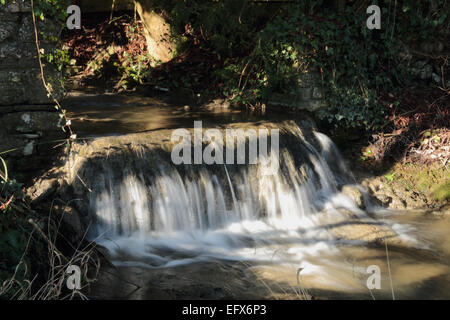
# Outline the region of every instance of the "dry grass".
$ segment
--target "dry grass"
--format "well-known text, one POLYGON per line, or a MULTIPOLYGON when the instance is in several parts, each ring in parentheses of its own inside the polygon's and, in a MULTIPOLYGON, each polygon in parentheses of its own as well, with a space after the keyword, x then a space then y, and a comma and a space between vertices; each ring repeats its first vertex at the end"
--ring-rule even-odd
POLYGON ((55 221, 48 217, 48 226, 46 234, 33 219, 28 220, 33 229, 29 236, 26 248, 21 258, 20 262, 16 266, 14 274, 0 285, 0 297, 8 297, 12 300, 47 300, 88 299, 86 293, 91 283, 95 282, 100 270, 100 260, 96 251, 95 243, 91 242, 81 248, 84 241, 84 236, 77 246, 72 248, 73 250, 71 257, 67 257, 56 247, 56 240, 58 236, 62 236, 59 230, 61 223, 61 219, 55 227, 55 221), (48 272, 45 276, 46 281, 42 284, 37 285, 38 274, 29 276, 29 271, 25 259, 30 250, 30 245, 34 233, 38 233, 47 245, 48 254, 46 259, 48 272), (67 271, 71 265, 79 266, 81 273, 82 285, 80 289, 69 290, 66 285, 68 276, 67 271))

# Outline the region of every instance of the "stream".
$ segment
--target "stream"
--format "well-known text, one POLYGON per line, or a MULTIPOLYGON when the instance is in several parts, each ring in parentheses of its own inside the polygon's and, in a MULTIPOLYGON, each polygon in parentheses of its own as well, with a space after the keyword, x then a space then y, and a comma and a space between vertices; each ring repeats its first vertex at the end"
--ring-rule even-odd
MULTIPOLYGON (((93 299, 450 299, 450 221, 446 215, 428 215, 419 211, 391 211, 374 205, 363 188, 357 184, 347 164, 330 138, 316 130, 314 123, 306 117, 277 113, 256 114, 237 110, 220 108, 206 109, 194 104, 187 104, 180 98, 152 98, 140 96, 73 94, 63 102, 74 129, 81 141, 74 148, 73 169, 80 181, 74 180, 73 184, 76 195, 86 201, 77 209, 86 213, 83 222, 89 238, 102 248, 113 265, 104 265, 90 295, 93 299), (171 160, 171 135, 175 129, 186 128, 190 133, 199 119, 203 122, 203 129, 217 128, 221 133, 230 128, 256 131, 265 128, 280 130, 280 139, 277 174, 265 175, 260 164, 174 164, 171 160), (342 190, 343 186, 348 186, 364 197, 362 205, 342 190)), ((248 147, 252 138, 242 144, 248 147)))

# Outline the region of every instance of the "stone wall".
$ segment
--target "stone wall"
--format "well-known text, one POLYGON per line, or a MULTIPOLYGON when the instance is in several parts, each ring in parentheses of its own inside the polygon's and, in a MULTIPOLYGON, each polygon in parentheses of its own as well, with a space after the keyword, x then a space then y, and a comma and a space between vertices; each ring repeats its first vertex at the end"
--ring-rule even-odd
MULTIPOLYGON (((60 127, 59 121, 60 117, 52 102, 48 97, 40 77, 40 70, 37 58, 37 52, 30 6, 30 1, 7 1, 5 5, 0 4, 0 153, 13 149, 17 150, 0 155, 7 160, 9 170, 14 178, 15 172, 28 173, 34 173, 48 163, 48 158, 51 154, 55 143, 46 143, 49 141, 63 138, 64 134, 60 127)), ((61 88, 52 80, 52 86, 58 97, 62 92, 61 88)), ((46 70, 47 80, 57 78, 49 74, 50 70, 46 70)), ((44 49, 49 48, 52 44, 41 43, 44 49)), ((44 23, 51 23, 47 19, 44 23)))
POLYGON ((320 73, 313 71, 299 74, 297 78, 297 85, 294 93, 273 93, 269 101, 269 105, 274 106, 280 106, 295 110, 304 110, 312 112, 316 111, 322 108, 326 107, 326 103, 320 79, 320 73))

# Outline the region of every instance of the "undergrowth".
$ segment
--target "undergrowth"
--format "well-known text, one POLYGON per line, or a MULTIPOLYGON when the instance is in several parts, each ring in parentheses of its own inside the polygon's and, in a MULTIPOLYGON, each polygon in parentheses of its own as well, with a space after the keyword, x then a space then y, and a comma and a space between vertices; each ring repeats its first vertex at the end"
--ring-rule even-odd
MULTIPOLYGON (((318 112, 318 116, 334 128, 355 128, 367 130, 378 130, 383 127, 390 112, 388 105, 381 98, 386 92, 396 98, 403 89, 417 82, 408 70, 411 52, 407 48, 416 43, 444 43, 450 27, 448 4, 445 0, 435 1, 376 1, 369 3, 381 5, 383 20, 381 30, 369 30, 366 25, 368 1, 357 1, 346 4, 343 10, 338 11, 327 1, 310 2, 302 1, 289 4, 257 4, 246 1, 221 1, 213 3, 192 0, 181 2, 154 2, 154 8, 170 21, 174 34, 189 39, 183 44, 187 51, 199 48, 212 54, 211 61, 200 61, 191 66, 188 60, 193 56, 185 53, 185 60, 170 65, 178 68, 169 68, 165 75, 174 85, 180 77, 179 70, 189 77, 190 72, 195 76, 183 81, 198 91, 199 68, 212 71, 208 78, 210 83, 206 89, 218 92, 238 104, 257 106, 269 102, 273 93, 292 94, 298 89, 299 74, 312 71, 320 72, 320 82, 324 89, 327 108, 318 112)), ((448 55, 432 57, 445 73, 448 68, 448 55)), ((399 99, 392 103, 399 104, 399 99)))
POLYGON ((62 217, 55 217, 50 210, 50 216, 41 215, 36 212, 28 205, 20 185, 14 180, 4 180, 4 174, 0 186, 0 299, 39 300, 68 299, 87 299, 86 291, 91 283, 95 281, 100 267, 100 262, 96 254, 95 245, 82 239, 78 245, 70 242, 67 238, 67 231, 64 236, 61 231, 62 223, 62 217), (66 284, 68 277, 67 273, 68 267, 73 265, 78 266, 82 273, 82 287, 78 290, 69 290, 66 284))
MULTIPOLYGON (((154 64, 142 46, 144 39, 141 26, 126 22, 120 16, 111 22, 101 23, 98 27, 67 41, 72 53, 82 59, 97 51, 97 56, 91 57, 86 70, 98 72, 98 77, 108 78, 107 63, 115 69, 120 76, 115 88, 129 89, 143 83, 170 89, 186 88, 195 95, 222 95, 235 104, 251 107, 259 107, 270 102, 274 94, 292 95, 298 91, 301 74, 311 72, 319 74, 318 82, 323 88, 327 107, 318 111, 316 115, 330 127, 330 131, 344 130, 353 128, 368 131, 382 130, 390 116, 392 107, 400 104, 400 97, 403 90, 418 82, 410 71, 411 55, 421 54, 409 49, 420 43, 445 44, 446 35, 450 28, 450 14, 446 1, 373 1, 382 8, 382 30, 369 30, 366 26, 368 1, 363 0, 346 3, 342 10, 336 10, 330 1, 282 3, 256 3, 248 1, 226 1, 208 2, 192 0, 188 1, 150 1, 152 8, 169 22, 172 30, 173 41, 179 44, 174 59, 166 64, 154 64), (120 39, 106 39, 105 35, 110 34, 120 34, 120 39), (385 95, 392 96, 394 101, 386 102, 385 95), (103 48, 106 43, 117 45, 103 48)), ((442 70, 442 78, 448 71, 448 55, 426 55, 442 70)), ((449 93, 444 80, 442 91, 449 93)))

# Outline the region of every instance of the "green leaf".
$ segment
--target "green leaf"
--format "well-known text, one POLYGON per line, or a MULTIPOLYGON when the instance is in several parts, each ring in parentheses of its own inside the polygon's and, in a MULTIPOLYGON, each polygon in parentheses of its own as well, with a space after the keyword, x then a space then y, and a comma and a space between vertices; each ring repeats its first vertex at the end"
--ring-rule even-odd
POLYGON ((392 182, 394 179, 396 175, 395 171, 394 173, 386 174, 385 177, 389 182, 392 182))

